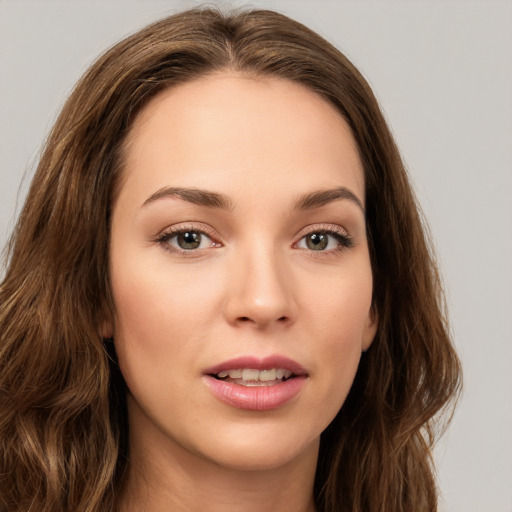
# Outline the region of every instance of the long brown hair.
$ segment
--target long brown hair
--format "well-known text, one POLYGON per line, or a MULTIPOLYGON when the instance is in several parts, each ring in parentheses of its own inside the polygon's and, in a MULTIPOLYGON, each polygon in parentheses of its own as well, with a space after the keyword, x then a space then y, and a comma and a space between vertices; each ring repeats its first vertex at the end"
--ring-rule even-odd
POLYGON ((187 11, 152 24, 113 47, 94 64, 77 85, 65 105, 49 137, 8 249, 8 266, 0 292, 0 511, 96 512, 113 510, 129 454, 123 383, 113 354, 99 335, 102 320, 115 312, 108 278, 109 214, 123 170, 123 143, 135 115, 160 90, 223 69, 280 77, 301 83, 328 100, 348 122, 359 149, 365 173, 368 236, 374 280, 373 306, 378 313, 379 326, 375 341, 362 358, 351 392, 334 421, 322 435, 315 487, 315 501, 319 512, 430 512, 436 510, 437 492, 431 457, 441 411, 452 402, 460 386, 460 366, 450 341, 439 276, 413 193, 394 141, 368 84, 346 57, 315 33, 284 16, 270 11, 247 11, 226 15, 206 9, 187 11))

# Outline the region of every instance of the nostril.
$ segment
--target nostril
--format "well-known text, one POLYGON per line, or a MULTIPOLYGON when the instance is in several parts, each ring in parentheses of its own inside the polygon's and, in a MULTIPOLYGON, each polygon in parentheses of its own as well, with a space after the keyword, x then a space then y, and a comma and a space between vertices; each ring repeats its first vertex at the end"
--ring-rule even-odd
MULTIPOLYGON (((252 322, 257 323, 249 317, 246 316, 242 316, 237 319, 241 322, 252 322)), ((277 317, 277 322, 284 323, 288 321, 290 319, 286 316, 282 316, 278 318, 277 317)))

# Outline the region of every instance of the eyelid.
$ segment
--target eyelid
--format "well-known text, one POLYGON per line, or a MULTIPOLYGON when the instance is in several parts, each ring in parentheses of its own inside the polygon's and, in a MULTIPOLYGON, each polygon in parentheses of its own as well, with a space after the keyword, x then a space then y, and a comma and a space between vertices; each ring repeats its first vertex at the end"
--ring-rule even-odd
POLYGON ((317 232, 332 232, 337 233, 343 236, 348 238, 352 238, 348 231, 343 227, 337 224, 325 223, 318 224, 312 224, 307 226, 303 228, 297 233, 296 237, 301 238, 309 234, 317 232))
POLYGON ((307 226, 299 231, 296 237, 297 241, 293 245, 295 246, 306 236, 314 233, 321 232, 333 235, 338 235, 342 240, 340 243, 341 247, 325 251, 318 251, 318 253, 328 253, 333 251, 352 247, 354 244, 353 236, 343 227, 336 224, 322 223, 320 224, 315 224, 307 226))
POLYGON ((154 242, 161 245, 166 250, 172 253, 183 255, 189 257, 199 256, 206 249, 222 247, 223 243, 219 241, 219 237, 215 231, 209 226, 202 223, 195 223, 186 222, 170 226, 159 232, 154 238, 154 242), (178 234, 188 231, 198 232, 209 238, 213 243, 213 245, 207 248, 190 250, 182 249, 166 242, 178 234))
MULTIPOLYGON (((186 222, 167 227, 158 233, 154 238, 154 242, 161 245, 164 249, 172 253, 178 254, 190 257, 196 257, 202 254, 206 250, 223 246, 219 236, 211 227, 204 223, 186 222), (213 242, 212 246, 206 248, 189 250, 183 249, 167 243, 170 238, 187 231, 191 231, 198 232, 208 237, 213 242)), ((337 224, 323 223, 319 224, 314 224, 304 227, 297 233, 293 247, 295 248, 304 237, 313 233, 322 232, 333 236, 338 235, 341 239, 337 248, 323 251, 318 251, 318 256, 322 253, 331 253, 335 251, 350 248, 353 244, 353 238, 345 228, 337 224)))

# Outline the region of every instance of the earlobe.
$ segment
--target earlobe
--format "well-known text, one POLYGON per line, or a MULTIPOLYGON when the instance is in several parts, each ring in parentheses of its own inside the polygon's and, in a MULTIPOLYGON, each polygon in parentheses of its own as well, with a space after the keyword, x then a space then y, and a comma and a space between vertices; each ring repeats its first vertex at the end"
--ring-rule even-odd
POLYGON ((363 338, 362 348, 362 352, 366 352, 369 348, 374 340, 377 330, 378 326, 378 313, 373 305, 370 309, 368 316, 367 324, 363 338))
POLYGON ((110 341, 113 340, 114 333, 113 330, 113 325, 111 320, 110 319, 106 319, 101 322, 99 330, 99 334, 102 339, 106 341, 110 341))

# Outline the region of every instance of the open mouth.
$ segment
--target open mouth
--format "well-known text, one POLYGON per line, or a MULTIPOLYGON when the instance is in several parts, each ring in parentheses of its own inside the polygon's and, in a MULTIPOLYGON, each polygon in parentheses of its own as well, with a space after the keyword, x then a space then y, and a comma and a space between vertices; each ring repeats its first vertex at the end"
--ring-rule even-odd
POLYGON ((295 377, 296 376, 291 370, 280 368, 272 368, 260 370, 256 369, 245 368, 243 369, 235 369, 217 372, 219 373, 209 374, 214 378, 225 382, 229 382, 244 386, 250 387, 273 386, 279 384, 295 377))
POLYGON ((209 368, 204 371, 204 382, 215 397, 226 404, 235 408, 253 411, 267 411, 283 407, 294 400, 307 385, 309 374, 300 364, 287 357, 279 355, 274 355, 263 358, 244 356, 225 361, 209 368))

